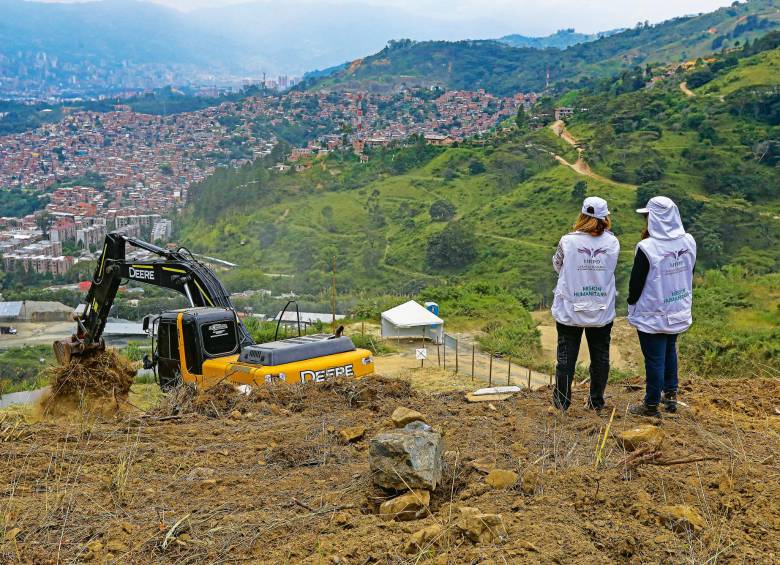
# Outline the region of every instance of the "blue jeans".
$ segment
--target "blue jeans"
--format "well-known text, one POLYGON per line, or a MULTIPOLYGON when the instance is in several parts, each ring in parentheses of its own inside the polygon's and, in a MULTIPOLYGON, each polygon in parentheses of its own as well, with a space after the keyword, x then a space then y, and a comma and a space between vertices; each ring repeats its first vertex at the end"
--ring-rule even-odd
POLYGON ((658 406, 661 400, 661 393, 676 393, 678 386, 678 369, 676 343, 678 334, 651 334, 637 331, 642 352, 644 357, 646 376, 646 386, 645 405, 650 406, 658 406))

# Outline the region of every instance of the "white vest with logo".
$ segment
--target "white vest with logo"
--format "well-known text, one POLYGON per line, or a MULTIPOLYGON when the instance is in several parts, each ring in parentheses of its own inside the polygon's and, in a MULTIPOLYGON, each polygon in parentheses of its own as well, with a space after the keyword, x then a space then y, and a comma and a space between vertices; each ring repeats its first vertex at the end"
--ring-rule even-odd
POLYGON ((647 257, 650 267, 642 293, 638 301, 633 305, 629 305, 629 323, 641 331, 647 333, 677 334, 686 331, 692 324, 692 282, 697 249, 695 239, 687 233, 680 237, 666 240, 651 237, 641 241, 637 246, 647 257))
POLYGON ((559 323, 570 326, 591 327, 601 327, 611 322, 615 316, 615 300, 616 294, 614 273, 620 250, 619 242, 611 232, 605 232, 599 236, 594 236, 581 232, 574 232, 563 236, 560 242, 564 257, 557 284, 552 309, 552 315, 559 323))

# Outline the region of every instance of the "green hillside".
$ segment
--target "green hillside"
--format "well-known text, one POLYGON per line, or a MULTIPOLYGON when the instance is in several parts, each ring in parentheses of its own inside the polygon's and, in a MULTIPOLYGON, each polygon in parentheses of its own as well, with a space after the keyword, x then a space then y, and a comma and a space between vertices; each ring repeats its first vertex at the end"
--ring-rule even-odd
POLYGON ((570 121, 568 130, 581 142, 586 160, 597 173, 617 181, 639 184, 637 205, 653 193, 664 192, 679 200, 691 229, 703 244, 699 259, 708 267, 718 267, 733 260, 761 273, 778 269, 777 245, 780 227, 780 94, 777 87, 780 82, 775 71, 780 54, 780 47, 750 55, 755 50, 780 44, 780 34, 773 33, 744 52, 736 52, 720 57, 709 65, 702 64, 686 74, 665 78, 652 87, 621 93, 638 78, 627 76, 601 85, 600 89, 573 93, 567 97, 569 102, 588 111, 579 113, 570 121), (699 83, 706 81, 688 96, 680 89, 680 82, 699 83))
POLYGON ((471 41, 449 42, 440 41, 414 42, 410 40, 392 41, 379 53, 355 61, 345 69, 328 76, 308 80, 303 87, 333 89, 363 89, 375 91, 386 91, 402 86, 424 86, 437 85, 459 89, 483 89, 500 95, 544 90, 548 69, 553 84, 562 85, 609 75, 624 69, 650 62, 683 62, 714 51, 744 43, 780 26, 780 14, 776 0, 754 0, 701 15, 677 18, 655 25, 641 24, 634 28, 593 41, 574 45, 564 50, 520 48, 493 41, 471 41))
POLYGON ((454 281, 483 282, 549 299, 555 278, 549 263, 559 236, 568 230, 578 211, 579 194, 573 189, 578 182, 586 181, 585 194, 598 194, 608 198, 625 259, 617 272, 623 286, 642 222, 633 209, 654 194, 665 193, 679 201, 687 225, 700 243, 701 269, 735 263, 755 273, 775 272, 780 264, 780 213, 777 90, 749 86, 733 91, 728 87, 751 76, 767 76, 779 48, 753 54, 752 47, 724 66, 713 61, 710 82, 698 88, 703 94, 689 97, 680 90, 679 83, 708 68, 695 68, 688 74, 661 78, 621 76, 593 88, 568 94, 567 100, 589 111, 576 114, 568 129, 582 144, 584 157, 595 173, 588 177, 554 160, 553 153, 574 164, 578 153, 547 126, 534 132, 514 124, 491 137, 444 149, 424 145, 421 140, 411 146, 375 150, 364 165, 353 154, 337 153, 314 161, 306 171, 279 173, 269 170, 279 155, 236 171, 223 170, 195 188, 181 227, 181 240, 194 249, 239 263, 242 268, 228 276, 257 287, 269 282, 261 273, 294 274, 283 285, 308 295, 328 290, 333 256, 337 256, 340 292, 358 294, 405 293, 454 281))

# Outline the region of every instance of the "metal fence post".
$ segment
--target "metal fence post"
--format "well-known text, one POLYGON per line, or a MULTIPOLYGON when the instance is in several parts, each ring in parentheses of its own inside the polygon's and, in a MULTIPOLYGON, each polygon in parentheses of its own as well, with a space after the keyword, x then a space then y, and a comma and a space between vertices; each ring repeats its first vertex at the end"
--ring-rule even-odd
POLYGON ((511 355, 508 359, 508 366, 507 381, 507 385, 508 387, 511 383, 511 355))
POLYGON ((493 358, 493 354, 491 351, 489 359, 489 387, 492 387, 492 374, 493 358))
POLYGON ((471 369, 471 373, 472 383, 473 383, 475 375, 475 345, 472 345, 472 350, 471 369))
POLYGON ((447 342, 446 337, 444 337, 442 346, 443 352, 443 367, 446 372, 446 356, 447 342))
POLYGON ((528 371, 527 382, 527 387, 530 392, 531 388, 531 370, 529 367, 528 371))
POLYGON ((456 340, 455 343, 455 356, 456 354, 455 361, 455 372, 457 375, 459 368, 459 355, 458 340, 456 340))
POLYGON ((441 366, 441 355, 440 346, 441 345, 437 344, 437 363, 440 368, 441 366))

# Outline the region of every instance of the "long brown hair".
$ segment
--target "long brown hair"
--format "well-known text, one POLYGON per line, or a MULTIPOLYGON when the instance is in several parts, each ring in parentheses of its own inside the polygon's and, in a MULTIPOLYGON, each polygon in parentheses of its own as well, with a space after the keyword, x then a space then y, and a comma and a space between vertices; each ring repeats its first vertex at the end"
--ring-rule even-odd
POLYGON ((602 235, 604 231, 611 229, 611 221, 609 216, 602 220, 582 213, 581 212, 573 227, 574 231, 577 231, 587 233, 593 236, 598 236, 602 235))
POLYGON ((643 229, 641 234, 641 238, 642 240, 646 239, 650 237, 649 228, 649 214, 645 214, 645 225, 643 229))

